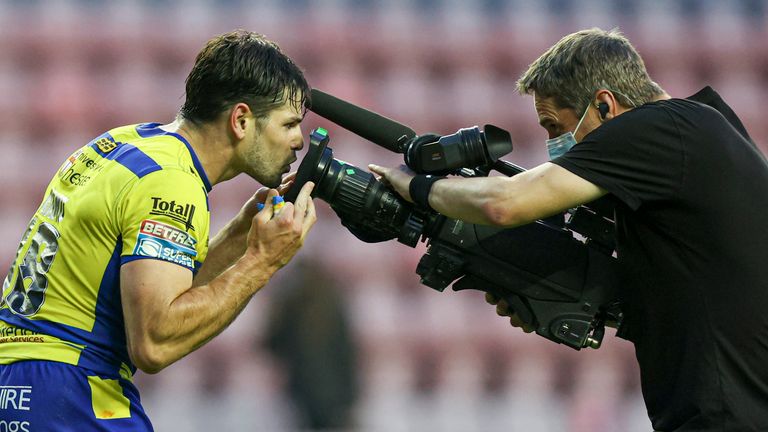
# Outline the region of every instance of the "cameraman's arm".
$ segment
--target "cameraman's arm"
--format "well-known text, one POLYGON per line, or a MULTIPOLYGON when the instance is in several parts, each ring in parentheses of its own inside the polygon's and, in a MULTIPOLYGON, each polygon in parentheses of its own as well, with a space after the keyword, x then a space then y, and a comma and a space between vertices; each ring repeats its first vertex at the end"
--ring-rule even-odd
MULTIPOLYGON (((606 194, 605 190, 559 166, 551 163, 546 163, 512 177, 450 178, 433 183, 429 196, 429 204, 436 211, 449 217, 473 223, 511 227, 526 224, 594 200, 606 194)), ((391 169, 375 166, 369 166, 373 171, 381 175, 405 198, 410 200, 409 187, 412 176, 406 169, 391 169)))
POLYGON ((526 224, 594 200, 604 195, 606 191, 557 165, 549 163, 545 163, 530 170, 511 177, 496 177, 461 179, 447 179, 434 183, 429 198, 430 206, 440 213, 450 217, 476 223, 511 227, 526 224))

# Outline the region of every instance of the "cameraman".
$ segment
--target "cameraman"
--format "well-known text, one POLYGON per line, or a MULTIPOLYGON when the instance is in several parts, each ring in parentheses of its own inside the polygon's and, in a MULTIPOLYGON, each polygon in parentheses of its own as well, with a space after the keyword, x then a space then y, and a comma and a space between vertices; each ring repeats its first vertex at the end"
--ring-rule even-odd
MULTIPOLYGON (((617 252, 622 281, 620 288, 626 338, 634 343, 641 373, 643 395, 653 427, 658 431, 721 431, 768 430, 768 264, 768 228, 768 164, 730 108, 708 87, 688 99, 672 98, 648 77, 643 61, 627 39, 617 32, 591 29, 567 35, 535 61, 518 81, 519 92, 533 95, 540 125, 548 131, 551 161, 513 177, 462 178, 450 179, 413 174, 406 168, 392 169, 369 166, 407 199, 426 205, 447 216, 475 223, 512 227, 522 225, 610 194, 615 202, 617 252)), ((501 312, 508 312, 507 305, 499 304, 501 312)))

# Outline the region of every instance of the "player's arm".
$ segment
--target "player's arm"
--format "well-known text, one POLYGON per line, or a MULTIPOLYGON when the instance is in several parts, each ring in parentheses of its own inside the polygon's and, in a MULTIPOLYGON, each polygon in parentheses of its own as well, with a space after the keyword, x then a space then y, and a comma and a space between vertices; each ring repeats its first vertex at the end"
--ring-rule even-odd
MULTIPOLYGON (((247 242, 247 236, 251 226, 251 222, 257 211, 257 203, 265 203, 269 188, 260 188, 244 205, 235 217, 220 230, 210 242, 207 259, 195 276, 193 282, 194 286, 206 284, 234 264, 245 253, 247 242)), ((279 195, 284 195, 293 183, 295 172, 286 176, 278 189, 279 195)))
MULTIPOLYGON (((511 227, 523 225, 594 200, 606 194, 605 190, 559 166, 551 163, 546 163, 512 177, 448 178, 434 183, 429 195, 429 204, 436 211, 449 217, 473 223, 511 227)), ((372 165, 370 169, 386 179, 400 195, 410 200, 409 186, 412 175, 405 167, 395 168, 385 168, 372 165)))
MULTIPOLYGON (((252 219, 244 253, 229 267, 204 285, 193 285, 192 272, 182 266, 155 259, 143 259, 127 262, 121 268, 121 294, 129 355, 136 366, 145 372, 155 373, 198 348, 226 328, 258 290, 263 287, 274 273, 291 259, 303 243, 305 237, 316 220, 315 211, 310 195, 313 185, 309 182, 300 192, 294 204, 287 203, 273 219, 272 206, 267 206, 252 219)), ((271 191, 269 198, 276 193, 271 191)))

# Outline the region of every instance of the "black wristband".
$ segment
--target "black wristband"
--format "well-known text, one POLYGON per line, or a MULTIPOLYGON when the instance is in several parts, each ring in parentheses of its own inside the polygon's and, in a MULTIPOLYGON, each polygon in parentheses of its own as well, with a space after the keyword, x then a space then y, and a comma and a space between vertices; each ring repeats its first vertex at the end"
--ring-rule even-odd
POLYGON ((423 207, 432 209, 428 201, 430 191, 434 183, 445 178, 444 176, 421 175, 416 175, 411 181, 409 185, 409 193, 413 202, 423 207))

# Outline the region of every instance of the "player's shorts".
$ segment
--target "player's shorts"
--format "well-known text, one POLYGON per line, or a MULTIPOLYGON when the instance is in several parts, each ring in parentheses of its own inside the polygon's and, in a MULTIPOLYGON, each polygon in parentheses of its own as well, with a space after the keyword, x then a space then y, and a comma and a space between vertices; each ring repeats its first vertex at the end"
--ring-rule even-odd
POLYGON ((131 382, 122 378, 101 376, 83 368, 59 362, 41 361, 22 361, 0 366, 0 432, 72 432, 109 431, 144 432, 154 430, 140 403, 138 391, 131 382))

